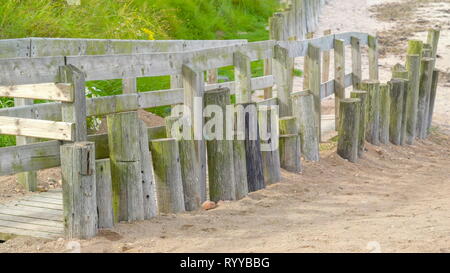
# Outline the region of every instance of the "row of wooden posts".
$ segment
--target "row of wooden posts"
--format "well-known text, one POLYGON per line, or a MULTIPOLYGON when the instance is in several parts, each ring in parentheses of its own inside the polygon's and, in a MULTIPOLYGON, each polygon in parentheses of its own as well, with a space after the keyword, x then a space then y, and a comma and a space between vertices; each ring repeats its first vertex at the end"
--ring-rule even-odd
POLYGON ((387 83, 370 80, 362 81, 351 94, 351 98, 340 101, 339 134, 339 139, 337 151, 340 156, 354 163, 363 155, 365 141, 375 145, 392 143, 396 145, 413 144, 416 138, 423 139, 428 136, 432 121, 439 77, 439 72, 435 67, 435 63, 440 32, 438 29, 429 29, 426 44, 419 40, 409 40, 405 65, 397 64, 392 68, 392 79, 387 83))

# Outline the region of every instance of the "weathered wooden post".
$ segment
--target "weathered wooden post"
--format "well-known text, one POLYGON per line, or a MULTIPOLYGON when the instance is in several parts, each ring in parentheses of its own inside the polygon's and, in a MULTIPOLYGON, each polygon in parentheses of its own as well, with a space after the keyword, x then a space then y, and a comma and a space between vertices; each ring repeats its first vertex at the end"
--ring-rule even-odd
POLYGON ((236 101, 244 103, 251 102, 252 98, 251 99, 252 94, 251 85, 251 62, 249 57, 239 51, 234 53, 234 65, 236 92, 236 101))
POLYGON ((359 88, 359 85, 362 79, 362 75, 361 50, 360 41, 359 39, 355 37, 351 37, 351 45, 352 65, 352 81, 353 85, 355 88, 359 88))
POLYGON ((144 121, 139 120, 139 140, 140 156, 142 178, 143 200, 144 219, 149 219, 156 216, 157 214, 156 191, 152 165, 153 167, 152 158, 150 152, 149 143, 148 128, 144 121))
POLYGON ((289 116, 292 114, 292 103, 290 99, 290 94, 292 93, 293 85, 293 68, 294 64, 293 59, 288 56, 288 50, 277 45, 274 48, 273 68, 273 72, 275 80, 277 87, 278 100, 279 104, 279 109, 280 117, 289 116))
POLYGON ((61 169, 63 185, 64 224, 66 237, 70 239, 75 238, 86 239, 94 237, 97 234, 98 220, 97 210, 95 172, 95 144, 91 142, 78 142, 67 144, 60 146, 61 156, 61 169))
POLYGON ((421 63, 421 73, 419 89, 418 109, 417 122, 417 129, 416 133, 419 138, 426 138, 427 134, 428 113, 430 93, 431 89, 432 79, 434 60, 433 58, 423 57, 421 63))
MULTIPOLYGON (((239 139, 237 135, 233 133, 233 155, 235 188, 236 196, 236 200, 239 200, 247 196, 249 187, 248 188, 247 173, 246 152, 245 139, 239 139)), ((243 120, 239 121, 236 113, 233 114, 234 124, 234 130, 236 131, 238 128, 237 122, 242 122, 242 127, 240 128, 245 128, 245 121, 243 120)))
POLYGON ((384 144, 388 144, 389 142, 389 134, 390 112, 390 88, 388 84, 380 84, 380 132, 379 130, 380 136, 380 143, 384 144))
POLYGON ((334 84, 335 104, 335 127, 338 128, 339 124, 339 108, 340 110, 339 104, 340 100, 345 99, 345 45, 343 40, 335 39, 334 42, 334 70, 335 80, 334 84))
MULTIPOLYGON (((304 56, 304 60, 303 77, 304 75, 303 87, 305 90, 309 89, 309 77, 310 79, 309 70, 310 70, 309 65, 310 65, 309 56, 307 53, 305 57, 304 56)), ((314 33, 312 32, 308 32, 305 34, 305 38, 308 39, 313 39, 314 37, 314 33)))
POLYGON ((184 93, 184 105, 190 109, 191 113, 191 122, 194 139, 194 143, 196 147, 195 159, 195 165, 199 172, 199 181, 201 192, 201 202, 205 202, 207 197, 206 188, 206 169, 207 165, 206 152, 206 145, 202 136, 203 122, 203 118, 196 119, 195 116, 202 116, 202 111, 203 103, 197 102, 200 105, 196 105, 196 100, 202 100, 205 88, 204 75, 203 71, 198 69, 193 66, 184 64, 182 68, 182 72, 184 93), (200 115, 196 115, 196 111, 200 111, 200 115))
POLYGON ((403 97, 404 97, 404 79, 393 79, 387 83, 390 85, 390 99, 391 103, 390 114, 390 133, 389 131, 390 142, 396 145, 401 145, 402 124, 404 101, 403 97))
POLYGON ((365 141, 367 114, 367 92, 365 91, 356 90, 351 92, 351 98, 359 99, 360 101, 360 120, 358 136, 358 157, 362 157, 365 150, 365 141))
POLYGON ((378 46, 377 37, 370 35, 369 34, 368 39, 369 67, 369 76, 370 80, 377 80, 379 79, 378 60, 378 46))
POLYGON ((159 212, 162 213, 176 213, 185 211, 183 188, 181 173, 181 168, 177 140, 170 138, 153 140, 150 143, 150 148, 153 158, 153 163, 156 186, 157 186, 157 197, 159 212))
POLYGON ((366 139, 368 142, 374 145, 380 145, 379 136, 379 119, 380 113, 379 108, 380 110, 380 93, 379 82, 376 80, 365 80, 361 82, 360 86, 362 90, 367 91, 368 95, 367 102, 367 112, 366 139))
POLYGON ((85 85, 85 74, 73 65, 67 65, 59 67, 59 81, 63 83, 68 83, 72 84, 74 94, 74 98, 73 102, 62 102, 61 107, 63 121, 76 123, 74 138, 75 143, 66 144, 60 147, 61 167, 63 190, 63 202, 65 229, 65 233, 68 238, 77 238, 86 239, 95 236, 97 232, 98 222, 96 194, 95 169, 95 144, 90 142, 85 142, 87 138, 86 108, 85 85))
MULTIPOLYGON (((322 58, 322 82, 326 82, 329 80, 330 68, 330 51, 323 51, 322 58)), ((323 35, 326 36, 331 35, 331 31, 330 29, 323 31, 323 35)))
POLYGON ((204 106, 210 116, 205 119, 205 137, 207 146, 207 150, 209 186, 210 199, 216 202, 220 200, 235 200, 236 196, 235 183, 232 140, 227 140, 225 136, 226 128, 226 106, 230 104, 230 98, 229 89, 223 88, 205 92, 204 97, 204 106), (215 108, 208 112, 211 107, 215 108))
POLYGON ((281 167, 288 171, 292 172, 301 173, 302 169, 300 157, 301 157, 301 151, 300 138, 297 126, 296 120, 293 116, 289 117, 280 118, 279 123, 280 127, 280 163, 281 167))
POLYGON ((438 44, 440 36, 440 29, 436 28, 433 28, 428 30, 427 41, 427 45, 428 43, 431 47, 431 57, 436 59, 438 44))
POLYGON ((137 91, 137 85, 136 78, 124 78, 126 79, 122 79, 122 84, 123 94, 129 94, 136 93, 137 91))
POLYGON ((420 80, 420 60, 419 55, 407 55, 407 61, 408 81, 409 81, 408 88, 408 94, 406 102, 406 119, 407 117, 406 126, 406 138, 405 142, 410 145, 414 144, 414 140, 416 137, 417 118, 418 100, 419 88, 420 80))
MULTIPOLYGON (((24 186, 26 190, 33 192, 37 191, 38 180, 37 179, 37 172, 31 171, 32 172, 19 173, 16 175, 18 182, 24 186)), ((16 136, 16 145, 23 145, 35 143, 37 139, 28 137, 16 136)), ((15 107, 28 105, 32 105, 34 101, 33 99, 14 98, 14 105, 15 107)), ((23 118, 36 118, 36 113, 31 111, 27 113, 27 116, 23 116, 23 118)))
MULTIPOLYGON (((279 135, 279 125, 278 112, 270 108, 272 105, 258 105, 258 115, 260 132, 261 140, 261 152, 262 156, 263 168, 264 179, 265 185, 270 185, 278 182, 281 180, 280 165, 279 142, 278 143, 279 135), (264 150, 263 145, 266 147, 270 147, 270 150, 264 150), (263 127, 264 122, 267 126, 263 127), (262 136, 267 136, 267 139, 262 136)), ((276 101, 276 99, 272 99, 276 101)))
POLYGON ((112 195, 113 197, 112 188, 111 171, 109 158, 95 161, 96 167, 96 199, 98 214, 98 228, 101 229, 108 228, 112 228, 114 224, 114 215, 112 201, 112 195))
POLYGON ((246 165, 248 192, 253 192, 265 188, 263 165, 262 160, 260 140, 259 132, 257 108, 255 103, 236 103, 237 119, 237 123, 243 124, 244 129, 237 134, 244 139, 245 145, 246 165))
POLYGON ((314 114, 314 100, 313 96, 310 91, 301 91, 299 92, 295 92, 291 94, 293 105, 293 115, 296 119, 297 125, 298 130, 299 128, 301 147, 301 151, 305 159, 311 161, 320 161, 319 144, 319 140, 315 124, 316 120, 314 114))
MULTIPOLYGON (((201 204, 201 191, 199 181, 199 174, 198 170, 195 166, 195 161, 192 160, 193 155, 195 155, 195 146, 194 141, 192 138, 192 132, 189 131, 190 139, 179 139, 177 134, 182 132, 175 132, 176 128, 173 126, 181 126, 183 117, 166 117, 166 134, 168 138, 176 138, 178 143, 182 179, 184 196, 185 208, 188 211, 192 211, 198 209, 201 204)), ((186 128, 179 128, 183 130, 186 128)))
POLYGON ((359 127, 361 114, 360 109, 361 105, 361 101, 357 99, 350 98, 341 100, 339 113, 341 115, 338 129, 339 141, 338 139, 337 153, 343 158, 348 160, 353 163, 357 162, 358 157, 359 127))
POLYGON ((320 58, 321 60, 320 48, 314 46, 310 44, 308 46, 308 52, 309 72, 308 70, 309 78, 309 89, 314 99, 314 110, 315 124, 319 143, 321 140, 321 96, 320 92, 321 80, 321 63, 320 58))
POLYGON ((435 69, 433 71, 433 75, 431 88, 430 97, 430 103, 428 117, 427 130, 428 132, 431 127, 431 126, 433 118, 434 109, 436 96, 437 92, 437 88, 439 79, 439 70, 435 69))
POLYGON ((401 130, 400 145, 405 145, 407 142, 407 125, 408 115, 407 117, 408 111, 407 107, 408 99, 409 95, 410 97, 410 91, 408 79, 409 77, 408 72, 404 66, 400 64, 397 64, 393 67, 392 72, 392 78, 396 78, 403 79, 405 80, 404 84, 403 103, 403 108, 402 119, 401 130))
POLYGON ((112 181, 113 185, 113 200, 115 217, 115 221, 129 221, 144 220, 144 208, 141 157, 140 142, 139 143, 140 133, 140 126, 137 111, 112 114, 107 116, 108 132, 108 141, 110 153, 112 181))

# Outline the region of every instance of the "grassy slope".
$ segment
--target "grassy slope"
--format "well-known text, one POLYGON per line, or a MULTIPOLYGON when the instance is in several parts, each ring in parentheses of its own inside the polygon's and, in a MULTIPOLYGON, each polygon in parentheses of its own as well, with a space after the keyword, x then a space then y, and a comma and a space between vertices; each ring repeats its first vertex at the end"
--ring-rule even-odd
MULTIPOLYGON (((65 0, 2 0, 0 7, 0 38, 49 37, 120 39, 245 39, 251 41, 268 40, 268 33, 266 29, 268 19, 278 7, 278 0, 125 0, 119 1, 81 0, 81 6, 69 6, 65 0)), ((121 94, 121 80, 87 82, 91 96, 103 96, 121 94)), ((169 77, 138 78, 138 89, 140 92, 167 89, 171 86, 169 77)), ((219 74, 232 81, 234 77, 232 67, 219 69, 219 74)), ((14 145, 14 137, 0 136, 0 147, 14 145)), ((256 62, 252 64, 254 76, 259 76, 263 74, 262 62, 256 62)), ((170 107, 160 107, 149 110, 163 117, 169 113, 170 107)), ((0 107, 7 107, 13 104, 9 99, 0 98, 0 107)))

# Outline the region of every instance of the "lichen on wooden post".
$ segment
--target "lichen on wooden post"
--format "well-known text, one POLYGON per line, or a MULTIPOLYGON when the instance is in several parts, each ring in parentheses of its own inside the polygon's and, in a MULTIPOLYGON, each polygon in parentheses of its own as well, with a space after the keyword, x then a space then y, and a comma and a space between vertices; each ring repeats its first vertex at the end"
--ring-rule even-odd
POLYGON ((107 228, 112 228, 114 224, 114 216, 112 202, 112 184, 111 175, 110 160, 108 159, 96 160, 96 199, 98 215, 98 228, 102 229, 107 228))
POLYGON ((213 106, 217 108, 215 112, 207 113, 210 115, 205 120, 205 127, 204 129, 207 148, 208 169, 209 187, 210 200, 217 202, 220 200, 236 200, 236 194, 233 155, 233 140, 227 140, 225 135, 226 129, 226 117, 224 114, 226 111, 226 106, 230 104, 230 93, 228 88, 222 88, 205 92, 204 97, 204 107, 213 106))
POLYGON ((416 133, 419 138, 426 138, 427 134, 428 113, 429 109, 429 101, 431 89, 434 60, 435 59, 426 57, 421 59, 421 72, 419 90, 418 108, 417 115, 417 122, 416 133))
POLYGON ((409 82, 407 91, 408 95, 406 101, 406 119, 407 117, 406 126, 406 136, 405 143, 411 145, 413 144, 416 137, 417 117, 418 102, 420 78, 420 60, 419 55, 407 55, 407 62, 408 80, 409 82))
POLYGON ((141 159, 140 144, 140 123, 138 118, 137 111, 112 114, 107 116, 108 132, 108 141, 111 163, 111 168, 113 187, 113 200, 115 217, 115 221, 129 221, 144 220, 144 208, 141 159))
POLYGON ((156 183, 158 207, 160 213, 176 213, 185 211, 185 206, 181 173, 180 156, 179 158, 178 144, 175 138, 167 138, 163 139, 152 140, 150 143, 150 149, 152 154, 155 180, 156 183))
POLYGON ((380 93, 379 82, 376 80, 365 80, 360 83, 360 88, 368 93, 367 102, 367 113, 366 136, 366 140, 370 143, 374 145, 380 145, 379 136, 379 122, 380 110, 380 93))
POLYGON ((98 221, 96 196, 95 144, 91 142, 77 142, 75 143, 67 144, 60 146, 61 158, 61 167, 63 191, 64 224, 65 230, 65 234, 68 239, 74 238, 83 239, 88 239, 94 237, 97 233, 98 221))
POLYGON ((379 129, 380 137, 380 143, 384 144, 388 144, 389 142, 389 133, 390 111, 390 88, 388 84, 380 84, 380 131, 379 129))
MULTIPOLYGON (((185 207, 186 211, 191 211, 195 210, 199 208, 201 204, 201 192, 199 180, 199 174, 198 170, 195 166, 195 162, 191 159, 195 154, 195 146, 194 141, 192 138, 188 139, 177 139, 177 141, 179 148, 180 163, 184 197, 185 207)), ((166 123, 166 134, 168 138, 176 138, 179 136, 171 134, 175 125, 180 122, 183 117, 180 116, 176 117, 168 117, 165 119, 166 123)), ((186 128, 180 128, 180 136, 182 131, 186 128)), ((191 135, 191 132, 188 133, 191 135)))
POLYGON ((403 100, 404 92, 404 79, 393 79, 387 83, 390 85, 390 99, 391 103, 390 114, 390 132, 389 134, 390 138, 390 142, 396 145, 401 145, 402 122, 403 114, 404 98, 403 100))
POLYGON ((297 123, 297 127, 299 130, 301 146, 301 150, 302 154, 306 160, 311 161, 320 161, 319 144, 319 137, 318 137, 315 123, 316 123, 314 108, 314 99, 312 94, 308 91, 302 91, 296 92, 291 95, 293 106, 293 115, 296 119, 297 123))
POLYGON ((367 111, 367 91, 356 90, 351 92, 351 98, 359 99, 360 101, 360 121, 358 135, 358 157, 362 157, 365 150, 365 136, 366 132, 365 127, 366 129, 367 111))
POLYGON ((348 160, 353 163, 357 162, 358 156, 358 136, 361 113, 360 110, 361 105, 361 101, 357 99, 350 98, 341 100, 340 105, 340 119, 338 130, 339 140, 338 138, 337 152, 341 157, 348 160))
POLYGON ((301 158, 301 153, 300 136, 295 117, 289 116, 291 117, 286 117, 280 118, 279 122, 280 134, 280 166, 287 171, 299 173, 302 171, 301 158))

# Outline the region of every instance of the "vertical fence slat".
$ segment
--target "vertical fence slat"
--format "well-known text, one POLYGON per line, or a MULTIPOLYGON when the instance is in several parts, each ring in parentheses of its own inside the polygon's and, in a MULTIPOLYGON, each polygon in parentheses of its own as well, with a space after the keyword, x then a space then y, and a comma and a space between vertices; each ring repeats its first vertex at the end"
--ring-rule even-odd
POLYGON ((108 142, 110 154, 113 189, 113 197, 115 217, 115 221, 129 221, 144 220, 144 209, 141 156, 140 143, 140 123, 138 118, 137 111, 112 114, 107 116, 108 132, 108 142))
POLYGON ((320 93, 321 85, 321 63, 320 58, 321 60, 320 48, 314 46, 309 43, 308 50, 308 55, 309 69, 308 73, 309 77, 309 89, 314 99, 314 105, 315 123, 318 139, 320 143, 321 140, 321 91, 320 93))
POLYGON ((360 86, 362 90, 367 91, 368 95, 367 100, 367 110, 368 112, 367 117, 366 136, 366 140, 370 143, 374 145, 380 145, 379 136, 379 119, 380 101, 379 82, 375 80, 365 80, 361 82, 360 86))
POLYGON ((228 140, 225 138, 226 126, 226 115, 224 115, 227 105, 230 105, 230 98, 229 89, 216 89, 205 93, 204 98, 204 104, 205 108, 209 106, 214 106, 221 110, 222 114, 217 112, 209 113, 211 116, 205 118, 205 130, 207 134, 205 136, 207 147, 208 171, 210 200, 217 202, 220 200, 236 200, 236 195, 234 169, 232 140, 228 140), (221 131, 223 135, 218 135, 221 131), (215 131, 217 135, 213 135, 215 131))
POLYGON ((60 146, 61 156, 61 169, 63 185, 63 199, 65 236, 69 239, 76 238, 83 239, 93 238, 97 233, 98 221, 96 195, 96 182, 95 178, 96 174, 95 167, 95 144, 91 142, 78 142, 67 144, 60 146))
MULTIPOLYGON (((390 88, 388 84, 381 84, 380 87, 380 131, 379 129, 380 137, 380 143, 384 144, 388 144, 389 142, 389 134, 390 112, 390 88)), ((405 124, 403 120, 402 118, 402 124, 405 124)))
POLYGON ((389 134, 390 138, 390 142, 396 145, 401 145, 402 123, 403 115, 404 99, 404 95, 405 87, 403 79, 393 79, 387 83, 390 85, 390 99, 391 103, 390 114, 390 130, 389 134))
POLYGON ((360 113, 361 101, 358 99, 351 98, 341 100, 339 113, 340 115, 338 130, 339 138, 337 148, 337 153, 343 158, 355 163, 358 158, 358 136, 360 121, 361 111, 360 113))
POLYGON ((418 109, 417 122, 417 126, 416 133, 419 138, 426 138, 427 134, 427 128, 429 105, 429 101, 431 89, 432 79, 434 60, 433 58, 424 57, 421 61, 421 73, 419 90, 418 109))
POLYGON ((185 206, 179 154, 177 141, 174 139, 169 138, 163 139, 152 140, 150 143, 150 148, 153 159, 153 163, 156 187, 157 189, 157 194, 158 208, 160 213, 176 213, 185 211, 185 206))
POLYGON ((365 136, 366 132, 367 114, 367 92, 365 91, 356 90, 351 92, 351 98, 356 98, 360 100, 360 117, 359 121, 360 121, 359 127, 358 138, 358 157, 362 157, 365 150, 365 136))
MULTIPOLYGON (((18 173, 17 178, 18 182, 24 186, 26 190, 33 192, 37 191, 38 180, 37 177, 37 172, 32 171, 30 172, 18 173)), ((16 145, 22 145, 31 144, 36 142, 35 138, 16 136, 16 145)), ((19 106, 32 105, 34 100, 30 99, 14 98, 14 103, 15 107, 19 106)), ((35 112, 30 111, 25 118, 29 118, 33 119, 36 118, 35 112)))
POLYGON ((202 138, 203 119, 201 115, 203 106, 203 102, 196 102, 200 104, 195 106, 195 98, 203 100, 205 85, 203 71, 197 69, 189 65, 183 65, 182 70, 184 93, 184 105, 190 109, 191 113, 191 120, 193 127, 194 143, 196 147, 195 161, 196 167, 199 171, 199 180, 201 192, 201 202, 205 202, 207 198, 206 185, 206 171, 207 165, 205 141, 202 138), (201 118, 196 119, 195 111, 199 111, 199 117, 201 118))
POLYGON ((290 116, 279 119, 280 129, 280 166, 287 171, 299 173, 302 171, 301 160, 300 162, 301 152, 300 137, 298 131, 296 120, 294 117, 290 116))
POLYGON ((369 63, 369 79, 372 80, 377 80, 379 79, 378 58, 378 46, 377 37, 369 35, 368 38, 368 43, 369 63))
POLYGON ((292 94, 293 108, 293 115, 296 119, 297 123, 297 127, 299 130, 301 141, 301 150, 302 154, 306 160, 313 161, 319 161, 320 157, 319 148, 319 139, 317 133, 315 122, 316 122, 314 108, 314 98, 310 91, 304 91, 300 92, 296 92, 292 94))
POLYGON ((407 55, 406 68, 408 72, 408 79, 409 83, 408 88, 408 94, 406 104, 406 115, 407 119, 406 123, 406 143, 412 145, 416 136, 417 119, 418 101, 419 94, 420 76, 420 59, 419 55, 407 55))
POLYGON ((279 142, 277 142, 278 138, 279 140, 278 113, 274 111, 269 109, 258 109, 258 114, 260 127, 261 143, 261 147, 264 145, 271 148, 270 150, 264 150, 261 148, 263 167, 264 181, 266 185, 274 184, 281 180, 280 165, 279 142), (264 133, 269 134, 270 134, 267 140, 262 137, 264 133), (267 124, 266 128, 262 128, 263 121, 267 124), (275 131, 275 135, 271 135, 272 131, 275 131), (263 132, 263 129, 267 130, 266 132, 263 132), (272 128, 273 125, 276 128, 272 128))
POLYGON ((112 201, 112 183, 111 176, 110 159, 104 159, 95 161, 96 167, 96 199, 98 214, 98 229, 112 228, 114 224, 114 217, 112 201))
POLYGON ((292 106, 290 98, 290 94, 292 93, 293 83, 293 67, 294 63, 292 58, 290 58, 287 50, 279 46, 275 46, 274 50, 273 67, 273 71, 277 88, 277 93, 279 105, 279 109, 280 117, 288 116, 292 114, 292 106))
POLYGON ((360 40, 359 39, 355 37, 351 37, 351 45, 352 65, 352 82, 354 89, 357 89, 362 79, 362 66, 361 59, 362 59, 361 55, 361 51, 360 40))
POLYGON ((249 103, 252 101, 251 78, 252 77, 251 72, 251 63, 250 58, 241 52, 235 52, 233 57, 235 76, 236 103, 249 103))
MULTIPOLYGON (((322 73, 322 82, 326 82, 329 80, 330 68, 330 51, 325 51, 323 52, 322 73)), ((323 33, 324 36, 331 35, 331 31, 329 28, 327 31, 326 29, 323 33)))
POLYGON ((434 69, 433 72, 432 85, 431 85, 429 110, 428 115, 427 128, 428 132, 431 127, 432 122, 433 118, 434 109, 437 91, 437 88, 439 79, 439 75, 440 71, 436 69, 434 69))
POLYGON ((340 100, 345 99, 345 45, 343 40, 335 39, 334 42, 334 74, 335 78, 334 83, 335 105, 335 123, 337 129, 339 125, 339 116, 340 118, 339 111, 340 109, 339 104, 340 100))

